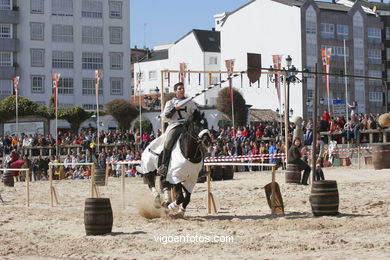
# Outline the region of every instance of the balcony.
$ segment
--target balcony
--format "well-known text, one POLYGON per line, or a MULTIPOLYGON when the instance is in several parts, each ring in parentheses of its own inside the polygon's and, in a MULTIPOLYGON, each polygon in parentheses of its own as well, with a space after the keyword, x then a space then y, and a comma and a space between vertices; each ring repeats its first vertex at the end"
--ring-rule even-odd
POLYGON ((18 24, 19 22, 19 11, 13 10, 0 10, 0 23, 5 23, 18 24))
POLYGON ((0 67, 0 79, 11 79, 15 77, 16 76, 20 75, 20 68, 18 66, 14 66, 12 67, 0 67))
POLYGON ((18 52, 20 50, 20 46, 19 39, 12 39, 4 38, 0 38, 0 51, 14 52, 18 52))

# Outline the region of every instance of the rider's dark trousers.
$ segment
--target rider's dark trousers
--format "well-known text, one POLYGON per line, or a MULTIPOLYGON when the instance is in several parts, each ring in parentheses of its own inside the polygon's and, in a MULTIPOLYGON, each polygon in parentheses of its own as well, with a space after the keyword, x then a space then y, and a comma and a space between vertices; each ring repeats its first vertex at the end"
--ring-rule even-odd
POLYGON ((182 125, 178 125, 168 132, 166 138, 165 138, 163 154, 162 159, 162 164, 167 166, 168 167, 171 154, 173 147, 179 137, 182 132, 183 127, 182 125))

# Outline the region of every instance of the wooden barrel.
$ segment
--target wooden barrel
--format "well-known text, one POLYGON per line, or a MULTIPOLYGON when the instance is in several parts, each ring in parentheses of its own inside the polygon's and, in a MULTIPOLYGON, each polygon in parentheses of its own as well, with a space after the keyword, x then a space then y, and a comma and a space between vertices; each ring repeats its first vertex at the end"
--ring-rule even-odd
POLYGON ((378 145, 372 146, 372 160, 374 168, 375 169, 377 170, 382 169, 389 169, 390 167, 390 159, 389 161, 390 155, 390 145, 388 144, 384 145, 378 145))
POLYGON ((222 180, 223 175, 223 171, 222 166, 215 166, 213 170, 212 171, 212 180, 215 181, 222 180))
POLYGON ((87 198, 85 202, 84 220, 86 235, 101 235, 112 232, 113 219, 113 215, 109 198, 87 198))
POLYGON ((229 180, 233 179, 234 174, 233 167, 234 166, 223 166, 222 168, 223 174, 222 178, 224 179, 222 180, 229 180))
POLYGON ((339 206, 339 195, 337 186, 337 182, 333 180, 324 180, 322 181, 314 181, 312 187, 310 198, 310 200, 312 211, 315 216, 333 216, 339 214, 338 210, 339 206))
POLYGON ((98 186, 105 186, 105 168, 95 168, 95 184, 98 186))
POLYGON ((299 171, 299 169, 297 165, 293 164, 287 164, 286 169, 285 178, 285 182, 288 183, 301 183, 301 171, 299 171))
POLYGON ((14 178, 11 171, 5 171, 3 174, 3 179, 4 185, 10 187, 14 187, 14 178))

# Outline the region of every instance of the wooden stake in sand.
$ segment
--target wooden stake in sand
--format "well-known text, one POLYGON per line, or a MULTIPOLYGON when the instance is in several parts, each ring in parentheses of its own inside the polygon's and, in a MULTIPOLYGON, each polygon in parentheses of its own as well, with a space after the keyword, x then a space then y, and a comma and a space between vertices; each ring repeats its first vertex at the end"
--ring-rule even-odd
POLYGON ((125 166, 126 165, 122 164, 121 171, 122 175, 121 176, 121 189, 122 205, 122 209, 125 209, 125 166))

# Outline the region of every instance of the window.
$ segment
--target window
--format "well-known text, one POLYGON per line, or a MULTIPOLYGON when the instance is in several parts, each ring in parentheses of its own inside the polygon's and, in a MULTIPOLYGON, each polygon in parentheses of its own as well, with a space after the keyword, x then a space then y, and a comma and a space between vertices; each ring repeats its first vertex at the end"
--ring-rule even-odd
MULTIPOLYGON (((86 110, 96 110, 97 107, 96 104, 82 104, 82 107, 86 110)), ((103 110, 103 105, 100 105, 99 103, 99 110, 103 110)))
POLYGON ((349 31, 348 26, 346 25, 337 24, 336 28, 337 30, 337 39, 342 40, 346 40, 348 39, 348 35, 349 31))
POLYGON ((356 60, 363 60, 364 58, 364 49, 360 47, 354 47, 354 55, 356 60))
POLYGON ((0 10, 12 10, 11 0, 0 0, 0 10))
POLYGON ((74 87, 74 83, 73 78, 60 78, 58 85, 58 94, 65 94, 72 95, 73 93, 74 87))
POLYGON ((74 62, 73 52, 59 51, 53 51, 52 54, 52 68, 60 68, 69 69, 73 68, 74 62))
POLYGON ((12 60, 13 62, 12 56, 12 52, 0 52, 0 67, 11 67, 13 64, 12 60))
POLYGON ((122 27, 111 27, 109 28, 110 34, 110 43, 113 44, 122 44, 122 27))
POLYGON ((110 1, 109 4, 109 14, 110 18, 118 18, 118 19, 122 18, 122 2, 118 1, 110 1))
POLYGON ((390 59, 390 48, 386 48, 386 60, 389 61, 390 59))
POLYGON ((58 103, 58 106, 61 107, 73 107, 74 105, 75 104, 67 103, 58 103))
POLYGON ((317 55, 317 44, 313 43, 308 43, 307 46, 306 50, 307 54, 307 56, 316 57, 317 55))
POLYGON ((316 31, 317 27, 317 23, 312 21, 306 21, 306 33, 309 34, 316 34, 317 30, 316 31))
POLYGON ((82 17, 95 18, 102 18, 102 14, 103 10, 102 3, 101 1, 89 0, 82 0, 82 17))
POLYGON ((44 0, 31 0, 30 3, 30 13, 35 14, 43 14, 44 12, 44 0))
POLYGON ((111 95, 123 95, 123 78, 110 78, 110 91, 111 95))
POLYGON ((386 40, 390 40, 390 27, 386 27, 386 40))
POLYGON ((218 58, 216 57, 209 57, 209 64, 215 64, 216 65, 218 61, 218 58))
POLYGON ((110 68, 113 69, 118 70, 122 70, 123 66, 123 53, 117 52, 111 52, 110 55, 110 68))
POLYGON ((44 23, 39 23, 31 22, 30 25, 30 32, 31 40, 39 40, 43 41, 44 39, 44 23))
POLYGON ((73 16, 73 0, 52 0, 52 15, 63 16, 73 16))
POLYGON ((44 58, 45 50, 43 49, 30 49, 31 67, 44 67, 44 58))
POLYGON ((368 42, 371 43, 381 43, 381 30, 378 28, 368 28, 368 42))
MULTIPOLYGON (((82 95, 96 95, 95 84, 95 79, 93 78, 83 78, 82 81, 82 95)), ((103 83, 102 79, 100 79, 99 84, 99 95, 102 95, 103 93, 103 83)))
POLYGON ((0 92, 1 98, 4 98, 12 94, 13 89, 13 85, 12 80, 0 80, 0 92))
POLYGON ((103 28, 101 27, 83 26, 82 29, 82 43, 87 44, 103 44, 103 28))
MULTIPOLYGON (((368 73, 369 77, 383 78, 382 77, 382 71, 380 70, 369 70, 368 73)), ((369 79, 369 85, 374 86, 380 86, 382 85, 382 81, 380 80, 373 79, 369 79)))
POLYGON ((387 81, 390 81, 390 69, 388 69, 386 70, 387 74, 386 77, 387 75, 387 81))
POLYGON ((0 38, 12 38, 12 25, 10 24, 0 24, 0 38))
POLYGON ((382 102, 383 100, 383 96, 382 98, 383 93, 381 92, 369 92, 369 102, 382 102))
POLYGON ((369 64, 381 64, 381 50, 379 49, 368 49, 368 60, 369 64))
POLYGON ((156 80, 157 78, 157 71, 155 70, 151 71, 149 71, 149 80, 156 80))
POLYGON ((219 77, 217 76, 212 76, 211 79, 211 84, 217 84, 219 81, 219 77))
POLYGON ((82 68, 92 70, 103 69, 103 55, 104 54, 100 53, 84 52, 86 53, 82 53, 82 68))
POLYGON ((333 24, 321 23, 321 36, 322 38, 326 38, 329 39, 334 38, 334 26, 333 24))
POLYGON ((31 93, 44 93, 45 77, 44 75, 32 75, 31 78, 31 93))
POLYGON ((54 24, 52 27, 52 41, 55 42, 73 42, 73 26, 71 25, 66 25, 54 24))

